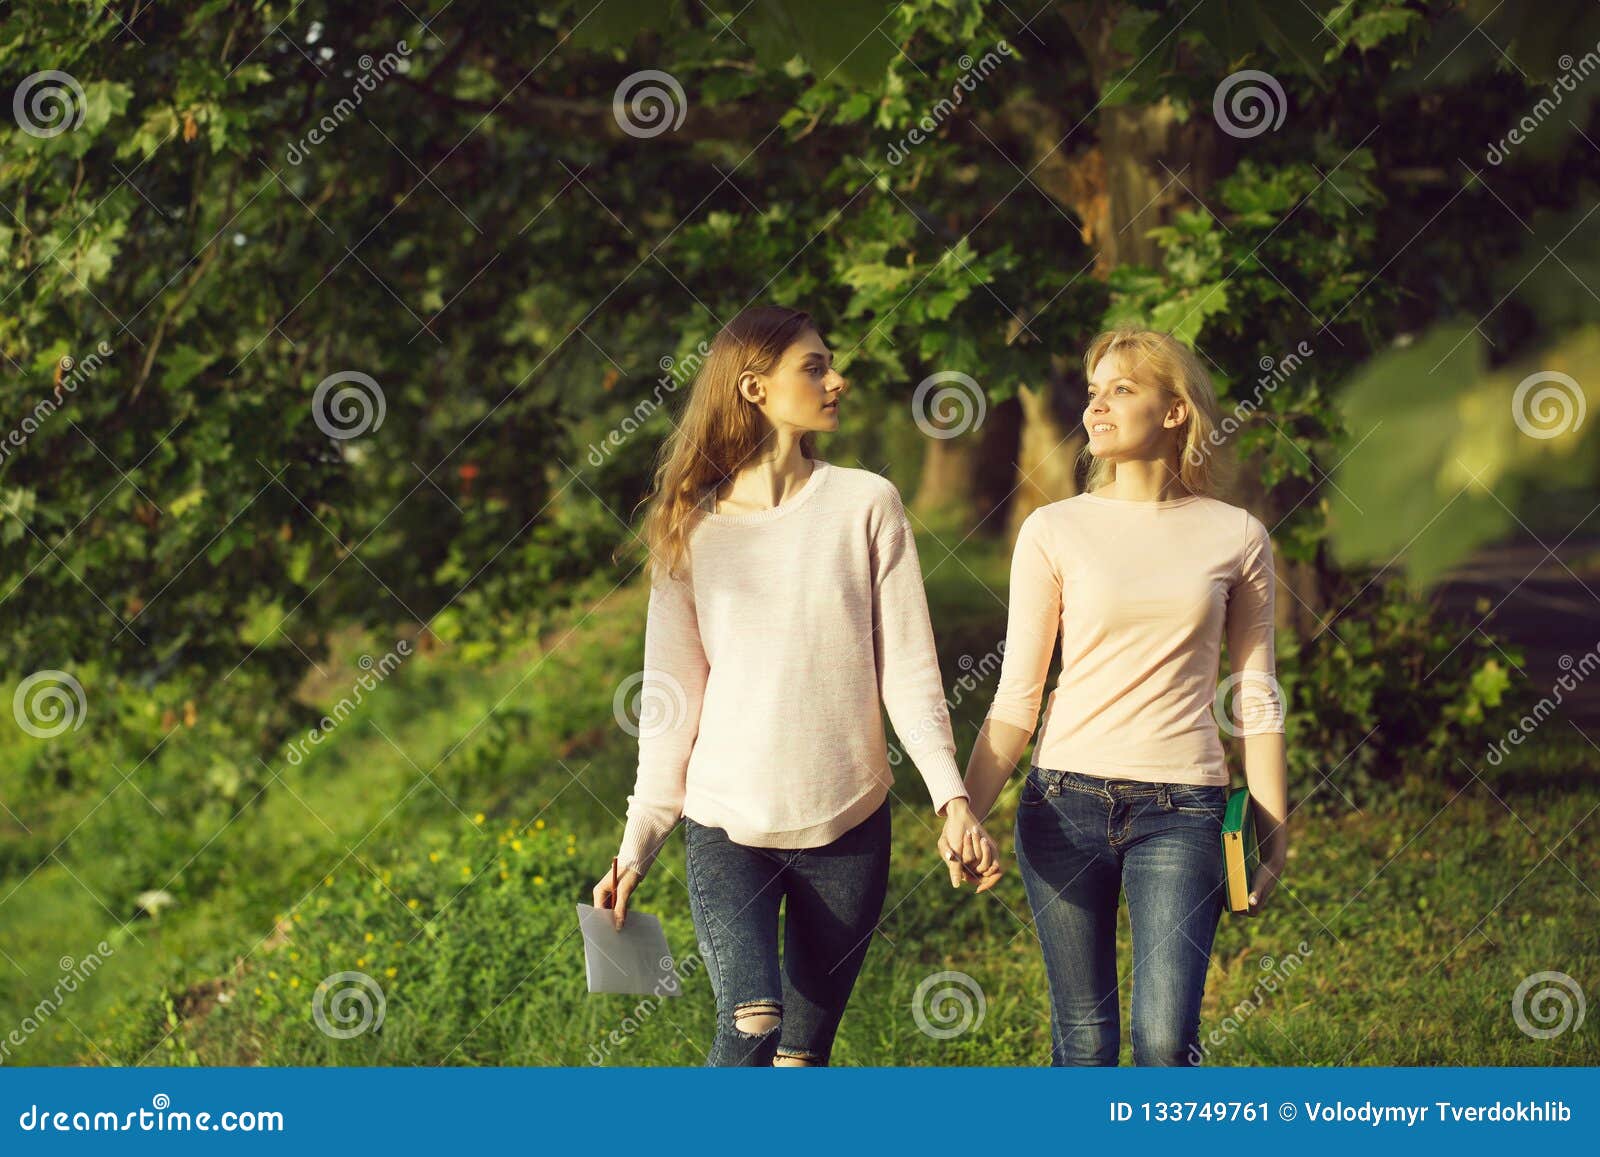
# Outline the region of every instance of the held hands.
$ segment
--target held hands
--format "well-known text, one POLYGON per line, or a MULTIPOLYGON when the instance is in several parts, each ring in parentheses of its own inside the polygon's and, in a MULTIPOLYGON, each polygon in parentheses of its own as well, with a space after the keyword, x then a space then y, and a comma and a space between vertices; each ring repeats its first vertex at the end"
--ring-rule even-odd
POLYGON ((593 891, 593 906, 598 909, 612 909, 614 927, 619 931, 624 927, 627 905, 633 891, 642 878, 636 870, 630 868, 619 872, 614 883, 613 873, 609 870, 596 885, 593 891))
POLYGON ((997 849, 981 823, 972 812, 966 798, 959 797, 946 804, 945 825, 938 841, 939 854, 949 870, 952 887, 960 887, 965 879, 976 883, 975 892, 982 893, 993 887, 1003 874, 997 849))

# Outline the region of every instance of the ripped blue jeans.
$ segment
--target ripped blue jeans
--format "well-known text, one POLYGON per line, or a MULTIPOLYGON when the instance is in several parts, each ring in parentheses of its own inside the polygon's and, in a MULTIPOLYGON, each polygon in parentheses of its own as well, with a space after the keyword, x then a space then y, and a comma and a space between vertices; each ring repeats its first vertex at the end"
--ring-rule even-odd
POLYGON ((1132 1052, 1135 1065, 1197 1065, 1200 1009, 1215 931, 1224 905, 1224 867, 1220 840, 1228 788, 1108 778, 1033 766, 1024 782, 1015 823, 1018 863, 1042 949, 1050 993, 1053 1065, 1117 1065, 1121 1039, 1116 938, 1119 893, 1127 897, 1132 939, 1132 1052))
POLYGON ((876 812, 826 846, 799 849, 762 848, 734 843, 724 830, 684 819, 691 914, 717 1004, 717 1027, 707 1063, 713 1066, 772 1066, 776 1057, 789 1057, 818 1066, 827 1064, 837 1030, 881 914, 887 890, 890 841, 889 803, 887 799, 876 812), (768 1031, 746 1032, 737 1025, 739 1018, 776 1017, 768 1031), (780 966, 778 937, 780 903, 784 904, 783 954, 780 966))

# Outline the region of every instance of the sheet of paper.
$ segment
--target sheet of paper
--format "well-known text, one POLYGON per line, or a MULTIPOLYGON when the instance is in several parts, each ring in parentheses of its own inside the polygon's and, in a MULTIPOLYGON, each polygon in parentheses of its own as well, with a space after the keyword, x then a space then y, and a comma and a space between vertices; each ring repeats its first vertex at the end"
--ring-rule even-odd
POLYGON ((660 921, 655 915, 629 910, 622 931, 615 930, 611 911, 579 903, 577 908, 584 944, 588 992, 593 993, 618 993, 669 996, 681 996, 681 986, 660 921))

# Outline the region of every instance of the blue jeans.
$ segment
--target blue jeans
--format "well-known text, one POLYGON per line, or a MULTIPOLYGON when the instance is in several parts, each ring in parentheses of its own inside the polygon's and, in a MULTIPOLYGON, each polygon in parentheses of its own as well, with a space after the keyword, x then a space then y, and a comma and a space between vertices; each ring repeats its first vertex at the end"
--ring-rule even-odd
POLYGON ((890 843, 888 799, 876 812, 829 844, 814 848, 788 849, 754 847, 731 842, 725 830, 684 819, 691 910, 701 956, 707 967, 717 1005, 717 1027, 707 1063, 713 1066, 770 1066, 779 1055, 825 1066, 850 994, 882 912, 887 889, 890 843), (739 1014, 774 1014, 782 1019, 767 1032, 746 1033, 735 1024, 739 1014), (780 967, 778 942, 779 908, 785 897, 783 959, 780 967))
POLYGON ((1224 904, 1224 867, 1220 843, 1227 788, 1113 779, 1033 766, 1024 782, 1015 825, 1019 868, 1034 916, 1050 988, 1053 1065, 1117 1065, 1121 1048, 1116 937, 1119 890, 1127 894, 1133 946, 1132 1042, 1135 1065, 1197 1065, 1200 1008, 1215 930, 1224 904))

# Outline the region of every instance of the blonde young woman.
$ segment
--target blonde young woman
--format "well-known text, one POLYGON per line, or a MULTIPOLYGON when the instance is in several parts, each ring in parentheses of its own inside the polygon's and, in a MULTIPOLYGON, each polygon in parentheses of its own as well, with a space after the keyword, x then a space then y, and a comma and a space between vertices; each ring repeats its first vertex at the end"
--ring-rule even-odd
MULTIPOLYGON (((972 812, 985 818, 1033 734, 1058 633, 1064 660, 1019 802, 1015 826, 1018 863, 1035 921, 1050 987, 1053 1065, 1116 1065, 1121 1044, 1115 935, 1120 891, 1127 898, 1132 936, 1132 1052, 1136 1065, 1196 1065, 1200 1007, 1213 939, 1224 901, 1220 834, 1229 779, 1215 713, 1221 643, 1225 635, 1233 672, 1229 731, 1244 736, 1244 764, 1261 842, 1261 866, 1251 882, 1251 915, 1261 909, 1284 867, 1287 850, 1285 740, 1275 681, 1273 557, 1267 529, 1246 510, 1219 500, 1210 440, 1219 418, 1211 379, 1193 352, 1167 334, 1123 329, 1096 336, 1085 354, 1088 481, 1085 493, 1035 510, 1021 526, 1012 564, 1006 645, 999 684, 964 777, 972 812)), ((970 862, 992 886, 999 862, 985 844, 970 862)))
POLYGON ((849 387, 807 313, 767 305, 743 311, 717 334, 662 457, 645 529, 653 566, 644 645, 645 695, 672 705, 666 725, 641 731, 636 785, 629 799, 615 889, 609 871, 593 892, 621 928, 630 898, 681 816, 685 828, 687 887, 698 943, 717 1001, 717 1022, 709 1065, 824 1065, 884 904, 889 858, 889 768, 882 707, 927 785, 945 843, 971 856, 987 837, 970 813, 958 766, 914 540, 896 487, 872 471, 833 465, 815 457, 815 434, 839 429, 839 401, 849 387), (782 959, 778 941, 780 903, 785 906, 782 959))

